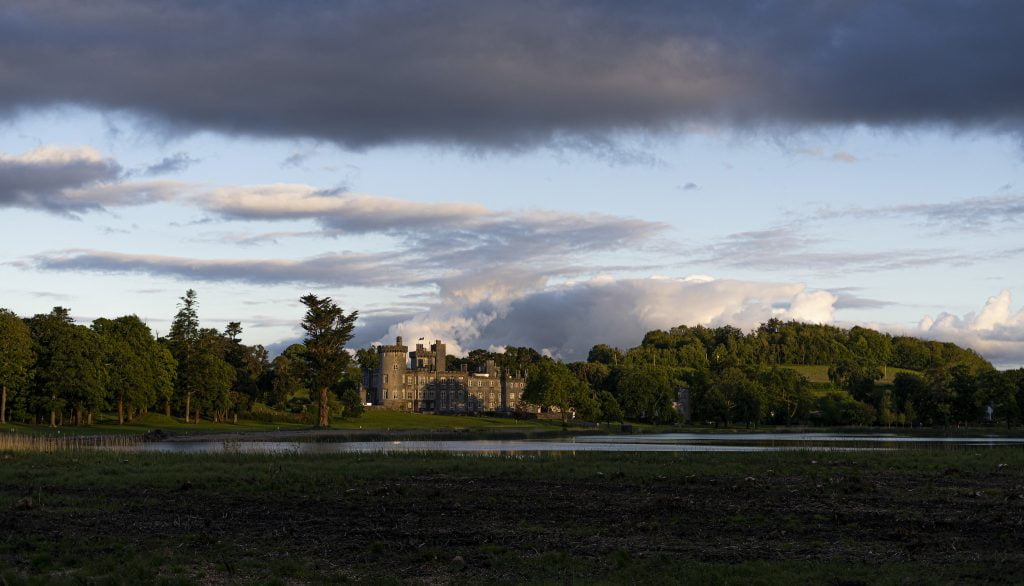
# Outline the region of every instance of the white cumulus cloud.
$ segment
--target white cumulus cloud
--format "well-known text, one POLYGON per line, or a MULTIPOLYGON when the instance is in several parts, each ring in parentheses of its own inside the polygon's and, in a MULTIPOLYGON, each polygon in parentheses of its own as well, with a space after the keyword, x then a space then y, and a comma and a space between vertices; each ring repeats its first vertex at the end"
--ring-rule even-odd
POLYGON ((919 323, 918 334, 923 337, 956 343, 973 349, 998 366, 1013 367, 1024 365, 1024 307, 1014 312, 1012 308, 1012 293, 1008 290, 1003 290, 997 295, 989 298, 979 312, 973 312, 960 316, 946 312, 941 313, 937 317, 925 316, 919 323))
POLYGON ((474 348, 511 345, 547 349, 555 356, 567 360, 584 359, 593 344, 606 343, 621 347, 636 346, 647 331, 681 325, 736 326, 748 330, 773 317, 819 323, 831 323, 837 297, 827 291, 809 291, 804 284, 682 278, 611 279, 604 277, 524 293, 515 299, 489 299, 471 303, 462 298, 451 298, 427 311, 394 324, 385 332, 364 332, 362 341, 389 340, 400 334, 407 340, 441 339, 449 342, 449 352, 458 353, 474 348))

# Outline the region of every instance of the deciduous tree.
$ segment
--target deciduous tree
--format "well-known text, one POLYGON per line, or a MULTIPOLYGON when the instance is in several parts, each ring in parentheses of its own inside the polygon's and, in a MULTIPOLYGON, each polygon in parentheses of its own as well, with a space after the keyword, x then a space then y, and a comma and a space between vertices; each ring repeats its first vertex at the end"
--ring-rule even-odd
POLYGON ((31 370, 35 357, 32 348, 32 339, 30 330, 20 318, 12 312, 6 309, 0 309, 0 386, 2 390, 0 396, 0 423, 7 423, 6 415, 9 389, 15 392, 22 393, 26 388, 30 379, 31 370))

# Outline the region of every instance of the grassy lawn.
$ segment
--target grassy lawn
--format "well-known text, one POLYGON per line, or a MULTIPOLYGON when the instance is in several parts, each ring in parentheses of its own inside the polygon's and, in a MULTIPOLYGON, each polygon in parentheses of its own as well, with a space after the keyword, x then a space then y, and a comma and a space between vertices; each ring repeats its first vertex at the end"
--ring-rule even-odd
MULTIPOLYGON (((784 368, 788 368, 796 371, 808 379, 809 382, 817 384, 826 384, 830 382, 828 375, 829 365, 783 365, 784 368)), ((920 374, 919 372, 901 368, 890 367, 886 366, 884 370, 884 377, 878 382, 884 385, 891 384, 898 373, 903 372, 914 374, 920 374)))
MULTIPOLYGON (((435 415, 392 411, 372 410, 355 419, 332 418, 332 429, 408 430, 413 429, 433 430, 458 429, 488 430, 521 429, 555 429, 560 426, 555 422, 492 417, 435 415)), ((248 432, 310 429, 311 425, 288 423, 268 423, 243 419, 236 423, 217 423, 204 419, 197 423, 185 423, 183 418, 150 413, 131 423, 119 426, 115 420, 107 416, 96 417, 94 425, 77 427, 69 425, 58 428, 61 435, 90 435, 115 433, 140 434, 156 429, 175 433, 248 432)), ((0 426, 0 431, 14 431, 19 433, 52 435, 59 431, 44 425, 5 424, 0 426)))
POLYGON ((436 415, 395 411, 374 410, 364 412, 360 417, 348 420, 339 420, 333 423, 331 427, 346 429, 358 428, 371 429, 440 429, 471 428, 476 429, 495 428, 550 427, 554 424, 531 420, 517 420, 510 418, 504 418, 469 416, 436 415))
MULTIPOLYGON (((246 431, 263 431, 274 430, 279 427, 283 429, 301 429, 309 426, 281 423, 273 424, 240 420, 238 424, 226 423, 215 423, 204 419, 198 423, 185 423, 183 418, 165 416, 160 414, 150 413, 130 423, 118 425, 116 419, 101 416, 95 419, 94 425, 77 427, 72 425, 66 425, 59 428, 60 434, 83 435, 108 434, 112 433, 139 434, 158 429, 177 432, 246 431)), ((0 426, 0 430, 31 434, 56 434, 58 430, 42 425, 5 424, 0 426)))
POLYGON ((528 457, 470 457, 440 454, 338 455, 197 455, 124 453, 0 454, 0 584, 159 583, 163 584, 366 582, 696 583, 751 584, 1019 583, 1024 580, 1024 493, 1024 451, 1019 448, 971 448, 898 452, 658 453, 532 455, 528 457))

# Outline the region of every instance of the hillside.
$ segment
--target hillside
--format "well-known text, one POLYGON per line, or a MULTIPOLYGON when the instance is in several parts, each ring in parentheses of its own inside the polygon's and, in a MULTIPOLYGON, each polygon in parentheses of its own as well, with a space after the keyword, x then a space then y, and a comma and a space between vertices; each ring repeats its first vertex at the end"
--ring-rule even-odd
MULTIPOLYGON (((781 365, 786 368, 794 370, 806 378, 810 383, 817 384, 826 384, 830 382, 828 375, 829 365, 788 365, 781 365)), ((884 377, 876 383, 886 385, 892 384, 897 374, 901 372, 919 375, 922 372, 909 369, 894 367, 883 367, 884 377)))

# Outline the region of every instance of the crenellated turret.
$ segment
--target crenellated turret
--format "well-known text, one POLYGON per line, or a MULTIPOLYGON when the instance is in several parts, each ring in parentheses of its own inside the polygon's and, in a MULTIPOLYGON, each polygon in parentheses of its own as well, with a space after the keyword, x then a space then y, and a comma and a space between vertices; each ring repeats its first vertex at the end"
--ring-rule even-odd
POLYGON ((378 346, 379 369, 378 373, 378 387, 380 391, 379 400, 386 405, 392 400, 397 399, 402 388, 406 367, 406 358, 408 349, 402 342, 402 336, 397 336, 395 345, 384 345, 378 346))

